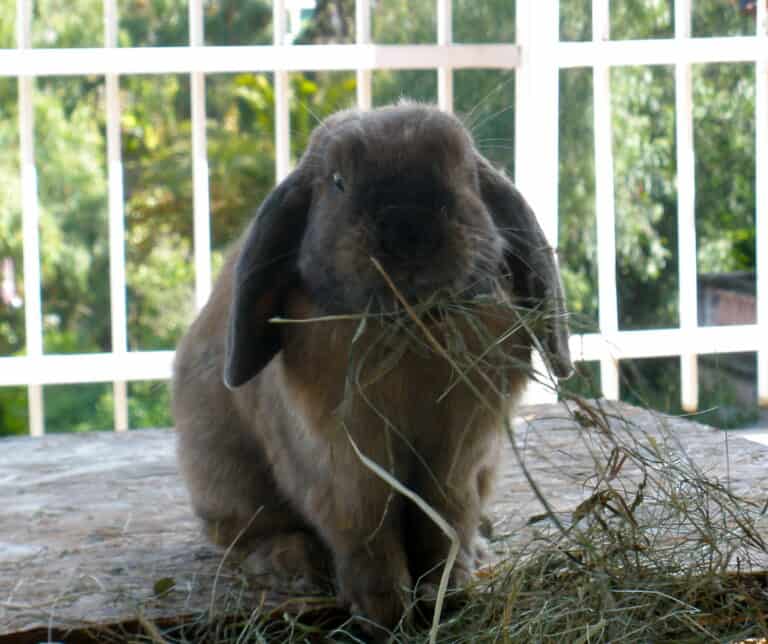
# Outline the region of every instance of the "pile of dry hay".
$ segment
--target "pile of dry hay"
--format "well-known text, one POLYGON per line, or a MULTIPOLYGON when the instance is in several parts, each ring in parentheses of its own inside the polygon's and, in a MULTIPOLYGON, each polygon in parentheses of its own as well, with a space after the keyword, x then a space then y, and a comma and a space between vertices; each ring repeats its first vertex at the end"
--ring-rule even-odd
MULTIPOLYGON (((523 534, 496 537, 494 545, 506 552, 498 562, 482 570, 470 588, 449 591, 438 629, 429 630, 429 619, 404 621, 391 640, 411 644, 430 641, 458 643, 468 642, 729 642, 768 637, 768 504, 731 494, 726 483, 706 476, 689 458, 673 433, 665 428, 662 416, 655 428, 638 426, 597 402, 562 395, 594 462, 592 476, 581 482, 590 489, 586 499, 567 512, 555 511, 518 453, 518 462, 546 512, 532 519, 523 534)), ((218 620, 208 614, 190 622, 162 629, 145 623, 145 635, 133 636, 137 641, 170 642, 274 642, 367 641, 359 627, 333 607, 330 597, 303 598, 304 613, 298 617, 291 604, 278 611, 238 606, 237 601, 217 607, 218 615, 238 613, 244 616, 218 620)), ((437 318, 446 326, 458 319, 481 335, 485 332, 472 316, 478 302, 458 303, 453 297, 447 305, 432 301, 416 310, 405 305, 405 314, 382 327, 390 344, 404 350, 435 351, 451 362, 458 382, 500 350, 503 337, 485 338, 487 349, 479 355, 468 355, 461 334, 442 344, 428 330, 437 318), (399 346, 391 338, 406 338, 399 346)), ((524 328, 534 334, 546 321, 546 314, 521 311, 506 338, 524 328)), ((350 385, 362 392, 366 355, 350 355, 350 385)), ((397 351, 389 362, 376 368, 387 369, 397 363, 397 351)), ((513 425, 506 427, 516 451, 513 425)), ((361 334, 370 318, 360 318, 361 334)), ((522 368, 511 361, 508 369, 522 368)))

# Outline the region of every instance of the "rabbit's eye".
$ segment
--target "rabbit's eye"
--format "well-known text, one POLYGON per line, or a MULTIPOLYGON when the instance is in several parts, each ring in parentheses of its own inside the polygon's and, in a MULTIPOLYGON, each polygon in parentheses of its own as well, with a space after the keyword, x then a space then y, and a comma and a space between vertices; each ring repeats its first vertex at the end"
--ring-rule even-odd
POLYGON ((344 192, 345 188, 344 180, 342 176, 338 172, 334 172, 332 176, 333 183, 335 184, 336 188, 342 192, 344 192))

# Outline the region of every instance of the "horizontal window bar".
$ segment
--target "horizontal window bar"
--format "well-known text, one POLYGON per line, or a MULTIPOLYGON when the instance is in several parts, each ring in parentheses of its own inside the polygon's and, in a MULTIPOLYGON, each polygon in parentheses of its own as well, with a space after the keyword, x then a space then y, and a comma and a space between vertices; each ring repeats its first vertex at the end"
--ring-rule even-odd
POLYGON ((0 359, 0 386, 71 384, 102 382, 148 380, 164 380, 170 377, 174 351, 145 351, 120 354, 106 353, 8 357, 0 359))
POLYGON ((762 348, 765 341, 761 335, 759 326, 755 324, 699 327, 692 329, 663 329, 620 331, 614 333, 575 335, 570 338, 570 346, 574 360, 585 361, 598 360, 602 358, 611 358, 615 360, 658 357, 672 357, 687 353, 702 354, 753 352, 762 348))
POLYGON ((738 37, 694 38, 681 40, 669 39, 660 39, 590 42, 562 42, 557 45, 557 59, 559 68, 589 67, 601 62, 614 66, 643 65, 671 65, 677 63, 690 63, 752 62, 768 59, 768 47, 755 36, 738 37))
MULTIPOLYGON (((700 354, 752 352, 763 348, 764 339, 759 332, 760 327, 756 324, 703 327, 692 329, 661 329, 573 335, 569 341, 574 360, 591 361, 603 358, 621 359, 678 356, 683 352, 700 354)), ((38 385, 147 380, 164 380, 170 378, 174 351, 144 351, 120 355, 105 353, 7 357, 0 359, 0 386, 38 385)))
POLYGON ((327 45, 131 48, 105 48, 0 50, 0 76, 27 76, 113 74, 207 73, 263 71, 306 71, 372 69, 432 69, 442 67, 455 68, 514 68, 520 63, 519 47, 507 44, 465 45, 352 45, 327 45))

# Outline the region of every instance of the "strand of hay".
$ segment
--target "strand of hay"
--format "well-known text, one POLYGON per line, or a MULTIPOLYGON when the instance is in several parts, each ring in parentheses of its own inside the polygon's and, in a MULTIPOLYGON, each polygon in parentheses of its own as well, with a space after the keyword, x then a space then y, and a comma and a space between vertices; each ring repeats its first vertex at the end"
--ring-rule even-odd
POLYGON ((395 490, 416 504, 445 534, 449 539, 451 544, 443 570, 436 598, 432 624, 429 635, 429 644, 437 643, 437 638, 443 606, 448 587, 449 577, 459 551, 459 538, 455 529, 431 506, 420 496, 402 484, 388 472, 361 452, 349 433, 346 434, 357 456, 365 466, 383 480, 395 490))

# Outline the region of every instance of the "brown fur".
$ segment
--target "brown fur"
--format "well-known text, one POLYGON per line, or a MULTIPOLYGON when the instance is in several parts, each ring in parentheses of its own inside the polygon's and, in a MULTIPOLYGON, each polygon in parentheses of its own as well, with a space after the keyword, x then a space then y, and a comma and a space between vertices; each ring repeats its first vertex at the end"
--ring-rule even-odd
MULTIPOLYGON (((444 397, 440 396, 457 377, 449 361, 436 353, 387 333, 392 318, 370 316, 363 331, 358 320, 345 319, 270 325, 273 315, 300 320, 347 312, 390 311, 396 299, 369 258, 377 257, 402 293, 414 303, 439 290, 483 291, 489 279, 504 284, 505 298, 523 305, 550 307, 558 316, 541 331, 555 372, 565 376, 570 366, 560 287, 555 264, 532 214, 513 187, 477 154, 466 131, 456 120, 425 106, 405 105, 364 114, 341 113, 319 128, 297 170, 269 199, 228 260, 209 301, 178 347, 174 378, 174 412, 179 434, 179 460, 194 505, 211 539, 225 547, 234 541, 253 556, 255 570, 281 578, 316 580, 332 568, 342 601, 376 622, 391 628, 403 613, 408 588, 437 583, 449 544, 440 530, 410 502, 396 493, 358 460, 349 441, 425 499, 456 528, 462 548, 451 578, 456 585, 465 582, 474 569, 476 536, 481 512, 491 493, 503 418, 509 415, 527 380, 532 338, 522 329, 504 341, 503 354, 516 357, 521 367, 511 372, 491 356, 444 397), (362 365, 353 378, 349 371, 352 364, 362 365), (343 172, 343 190, 333 184, 343 172)), ((426 315, 426 324, 439 343, 445 343, 457 325, 470 354, 478 355, 486 348, 465 322, 426 315)), ((476 315, 493 338, 500 336, 517 321, 509 305, 476 304, 476 315)))

